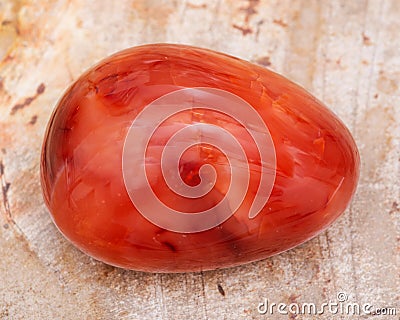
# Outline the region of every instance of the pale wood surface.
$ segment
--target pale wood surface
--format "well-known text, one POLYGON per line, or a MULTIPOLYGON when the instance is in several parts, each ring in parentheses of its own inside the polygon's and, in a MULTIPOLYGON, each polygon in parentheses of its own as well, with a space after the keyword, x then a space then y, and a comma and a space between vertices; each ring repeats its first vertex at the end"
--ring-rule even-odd
MULTIPOLYGON (((356 0, 352 1, 280 0, 241 1, 235 0, 140 1, 28 0, 0 0, 0 150, 2 192, 0 206, 0 319, 251 319, 268 318, 257 313, 257 306, 265 297, 271 302, 313 302, 317 304, 334 300, 339 290, 348 293, 350 302, 369 303, 379 307, 397 307, 397 317, 375 317, 381 319, 399 319, 400 222, 400 88, 400 0, 356 0), (344 121, 355 136, 362 158, 362 171, 358 191, 349 209, 330 229, 306 244, 270 259, 236 268, 204 273, 161 275, 125 271, 96 262, 72 247, 55 228, 43 203, 39 183, 39 157, 44 129, 57 100, 69 84, 91 65, 108 54, 127 47, 150 42, 168 42, 192 44, 218 50, 268 66, 301 84, 332 108, 344 121), (223 288, 225 296, 218 289, 218 284, 223 288)), ((274 316, 269 319, 312 319, 312 316, 274 316)), ((327 313, 318 319, 341 318, 327 313)))

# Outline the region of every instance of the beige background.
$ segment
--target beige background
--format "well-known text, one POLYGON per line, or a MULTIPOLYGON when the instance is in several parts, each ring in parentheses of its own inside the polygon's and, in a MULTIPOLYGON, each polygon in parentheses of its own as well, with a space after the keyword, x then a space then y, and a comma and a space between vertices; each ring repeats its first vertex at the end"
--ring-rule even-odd
MULTIPOLYGON (((373 317, 381 319, 398 319, 400 312, 399 272, 400 268, 400 88, 400 0, 319 1, 315 0, 252 0, 120 1, 38 0, 34 1, 0 0, 0 167, 2 191, 0 197, 0 319, 257 319, 268 318, 257 313, 257 304, 267 297, 271 303, 312 302, 319 304, 335 299, 339 291, 349 294, 349 302, 370 303, 377 307, 397 307, 397 316, 373 317), (131 46, 152 42, 167 42, 193 44, 225 52, 270 67, 304 86, 334 110, 350 128, 358 144, 362 159, 362 169, 359 188, 350 208, 329 230, 303 245, 273 258, 240 267, 217 271, 189 274, 149 274, 120 270, 95 261, 75 249, 60 235, 51 221, 42 200, 39 182, 39 160, 42 137, 51 112, 65 88, 95 62, 113 52, 131 46), (225 295, 221 295, 218 285, 222 287, 225 295)), ((313 319, 309 316, 287 315, 268 317, 274 319, 313 319)), ((332 319, 333 315, 325 314, 319 319, 332 319)))

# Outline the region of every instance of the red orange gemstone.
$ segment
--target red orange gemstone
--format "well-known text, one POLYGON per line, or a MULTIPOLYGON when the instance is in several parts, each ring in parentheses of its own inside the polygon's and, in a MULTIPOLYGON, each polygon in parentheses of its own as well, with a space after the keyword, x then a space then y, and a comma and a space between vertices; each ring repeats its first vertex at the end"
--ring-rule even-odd
POLYGON ((223 268, 262 259, 293 247, 313 237, 326 228, 345 210, 355 190, 359 173, 359 156, 353 138, 342 122, 321 103, 303 89, 279 75, 253 64, 213 51, 186 46, 157 44, 131 48, 107 58, 81 76, 63 96, 51 118, 45 137, 41 162, 41 177, 45 201, 58 228, 77 247, 94 258, 119 267, 152 272, 183 272, 223 268))

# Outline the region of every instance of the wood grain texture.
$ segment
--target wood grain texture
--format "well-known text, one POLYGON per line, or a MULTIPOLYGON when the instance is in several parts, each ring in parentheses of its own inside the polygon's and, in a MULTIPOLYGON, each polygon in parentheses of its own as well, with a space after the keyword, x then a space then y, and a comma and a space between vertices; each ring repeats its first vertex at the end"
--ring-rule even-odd
MULTIPOLYGON (((265 298, 274 303, 314 303, 318 305, 335 299, 339 291, 349 294, 349 302, 369 303, 377 307, 397 307, 397 316, 376 316, 381 319, 398 319, 400 312, 400 114, 400 2, 396 0, 319 1, 315 0, 209 0, 168 1, 164 0, 131 1, 27 0, 0 0, 0 168, 2 192, 0 198, 0 319, 259 319, 268 317, 258 314, 257 306, 265 298), (319 236, 301 246, 272 258, 240 267, 210 272, 182 274, 149 274, 117 269, 93 260, 72 247, 60 234, 52 223, 42 199, 39 181, 39 156, 44 130, 54 106, 64 90, 86 69, 106 55, 127 47, 152 42, 184 43, 214 49, 261 64, 283 74, 311 91, 343 119, 354 135, 361 153, 362 169, 358 191, 349 209, 333 226, 319 236)), ((314 316, 288 314, 269 317, 275 319, 310 319, 314 316)), ((332 315, 326 312, 317 319, 333 319, 332 315)), ((336 315, 335 320, 349 317, 336 315)))

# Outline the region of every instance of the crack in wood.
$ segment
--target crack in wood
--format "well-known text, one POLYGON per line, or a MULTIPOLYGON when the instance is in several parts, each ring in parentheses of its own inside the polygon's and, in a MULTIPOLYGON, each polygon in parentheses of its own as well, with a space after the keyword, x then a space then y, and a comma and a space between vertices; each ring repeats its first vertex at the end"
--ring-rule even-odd
POLYGON ((225 297, 225 291, 222 286, 221 284, 217 284, 217 287, 220 294, 225 297))
POLYGON ((205 283, 204 275, 203 271, 200 272, 201 280, 202 290, 203 302, 203 306, 205 318, 208 319, 207 312, 207 302, 206 298, 205 283))
POLYGON ((237 29, 242 32, 242 35, 245 36, 248 34, 250 34, 254 31, 248 26, 240 26, 236 24, 232 24, 233 28, 237 29))
POLYGON ((6 221, 10 223, 15 224, 15 223, 12 217, 9 203, 8 198, 8 192, 10 187, 10 183, 6 181, 4 173, 5 172, 5 168, 4 164, 2 160, 0 160, 0 174, 2 193, 2 201, 5 211, 5 213, 6 221))
POLYGON ((17 224, 13 217, 11 212, 10 205, 8 197, 8 192, 10 188, 11 184, 11 183, 6 181, 5 174, 5 165, 2 159, 0 159, 0 177, 2 193, 2 201, 5 213, 5 216, 6 224, 9 225, 13 226, 15 230, 17 230, 20 235, 23 235, 23 233, 19 226, 17 224))
POLYGON ((25 99, 22 103, 18 103, 13 106, 11 110, 10 115, 15 115, 18 111, 23 109, 28 106, 39 96, 44 93, 45 89, 45 87, 44 83, 42 83, 37 87, 36 92, 33 96, 32 96, 25 98, 25 99))
MULTIPOLYGON (((253 33, 253 29, 250 26, 250 20, 251 20, 253 16, 258 14, 257 7, 258 6, 260 1, 258 0, 247 0, 247 6, 243 7, 240 7, 239 10, 245 13, 244 21, 244 25, 232 24, 232 27, 236 29, 241 31, 243 36, 245 36, 253 33)), ((257 23, 257 26, 256 39, 258 39, 259 30, 261 25, 264 21, 262 20, 257 23)))
POLYGON ((245 23, 248 24, 252 17, 252 16, 258 14, 257 7, 259 4, 260 0, 248 0, 247 6, 246 7, 242 7, 239 9, 245 13, 245 23))

